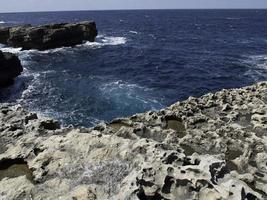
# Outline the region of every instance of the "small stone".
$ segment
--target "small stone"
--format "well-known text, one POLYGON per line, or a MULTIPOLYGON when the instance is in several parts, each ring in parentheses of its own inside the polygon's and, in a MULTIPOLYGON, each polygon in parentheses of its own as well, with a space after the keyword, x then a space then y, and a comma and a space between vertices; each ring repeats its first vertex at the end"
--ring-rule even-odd
POLYGON ((45 129, 48 130, 53 130, 60 129, 60 125, 58 121, 52 120, 44 120, 46 121, 41 121, 40 126, 40 127, 45 129))

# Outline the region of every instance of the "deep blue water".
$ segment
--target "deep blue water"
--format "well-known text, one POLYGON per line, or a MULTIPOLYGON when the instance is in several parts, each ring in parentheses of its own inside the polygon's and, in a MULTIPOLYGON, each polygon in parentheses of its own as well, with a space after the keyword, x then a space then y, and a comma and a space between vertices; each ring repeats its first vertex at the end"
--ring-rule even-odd
POLYGON ((159 109, 172 104, 179 100, 183 100, 191 96, 198 96, 225 88, 230 88, 244 86, 260 81, 267 80, 267 10, 144 10, 142 11, 95 11, 36 13, 0 14, 0 26, 14 26, 20 24, 43 24, 59 22, 73 22, 92 19, 96 21, 99 32, 97 42, 78 46, 71 48, 64 48, 40 52, 35 50, 21 52, 17 49, 3 47, 2 50, 16 52, 21 59, 25 69, 23 75, 18 78, 15 85, 7 89, 0 91, 0 102, 17 102, 45 116, 54 117, 68 124, 89 126, 103 120, 109 121, 115 117, 127 116, 136 113, 154 109, 159 109))

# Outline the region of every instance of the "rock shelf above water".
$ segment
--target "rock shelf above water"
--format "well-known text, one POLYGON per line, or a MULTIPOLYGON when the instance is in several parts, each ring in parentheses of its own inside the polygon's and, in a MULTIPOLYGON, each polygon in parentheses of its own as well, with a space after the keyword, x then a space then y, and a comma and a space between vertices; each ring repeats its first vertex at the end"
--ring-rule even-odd
POLYGON ((56 24, 42 25, 35 27, 28 25, 21 26, 15 27, 8 27, 0 28, 0 43, 8 45, 12 47, 21 47, 25 50, 32 49, 44 50, 49 49, 61 47, 72 46, 83 43, 85 41, 94 42, 97 35, 97 31, 95 22, 87 21, 76 23, 64 23, 56 24))
POLYGON ((161 111, 137 114, 128 118, 118 119, 108 124, 101 124, 92 128, 61 128, 55 120, 38 119, 37 115, 29 112, 19 106, 12 106, 8 104, 0 104, 0 199, 67 199, 89 200, 101 199, 127 200, 196 199, 206 200, 223 199, 228 200, 267 199, 267 82, 262 82, 251 86, 239 89, 223 90, 214 94, 208 94, 198 98, 190 97, 187 101, 179 102, 161 111))

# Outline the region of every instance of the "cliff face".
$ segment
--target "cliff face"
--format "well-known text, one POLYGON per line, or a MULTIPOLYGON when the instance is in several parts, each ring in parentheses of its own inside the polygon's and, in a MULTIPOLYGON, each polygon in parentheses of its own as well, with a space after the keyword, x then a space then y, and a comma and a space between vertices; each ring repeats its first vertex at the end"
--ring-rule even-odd
POLYGON ((14 27, 4 28, 0 28, 0 43, 6 44, 13 47, 21 47, 25 50, 30 49, 46 50, 47 49, 56 48, 66 46, 71 46, 75 45, 80 44, 84 41, 89 41, 93 42, 97 35, 97 31, 95 22, 84 21, 86 22, 74 23, 67 23, 44 25, 36 27, 29 25, 14 27))
POLYGON ((12 84, 12 83, 14 79, 15 78, 20 75, 23 70, 21 63, 17 56, 11 53, 5 53, 1 51, 0 52, 0 88, 12 84))
POLYGON ((122 119, 116 120, 109 124, 101 124, 93 128, 60 128, 59 124, 52 120, 38 119, 37 115, 26 111, 22 107, 2 104, 0 108, 0 199, 89 199, 140 200, 153 199, 200 199, 205 200, 212 199, 266 199, 267 193, 267 82, 263 82, 252 86, 239 89, 225 90, 198 98, 190 98, 183 102, 179 102, 165 109, 155 112, 149 112, 122 119))

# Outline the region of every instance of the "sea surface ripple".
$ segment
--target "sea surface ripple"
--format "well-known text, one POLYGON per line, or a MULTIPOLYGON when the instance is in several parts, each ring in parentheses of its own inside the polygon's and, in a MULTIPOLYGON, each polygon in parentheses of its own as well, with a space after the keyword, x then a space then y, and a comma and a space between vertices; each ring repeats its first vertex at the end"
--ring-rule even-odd
POLYGON ((91 126, 102 121, 109 121, 116 117, 122 117, 149 110, 157 110, 190 96, 199 96, 209 92, 214 92, 223 88, 229 88, 245 86, 260 81, 267 80, 267 10, 140 10, 138 11, 98 11, 23 13, 0 14, 0 26, 13 26, 30 23, 34 25, 61 22, 76 22, 91 19, 96 21, 99 31, 99 35, 94 43, 87 42, 73 47, 66 47, 43 51, 32 50, 26 51, 1 45, 0 49, 3 51, 16 53, 20 58, 25 69, 22 75, 18 78, 13 86, 0 91, 0 102, 11 102, 18 103, 46 117, 53 117, 61 121, 65 124, 72 124, 76 126, 91 126))

